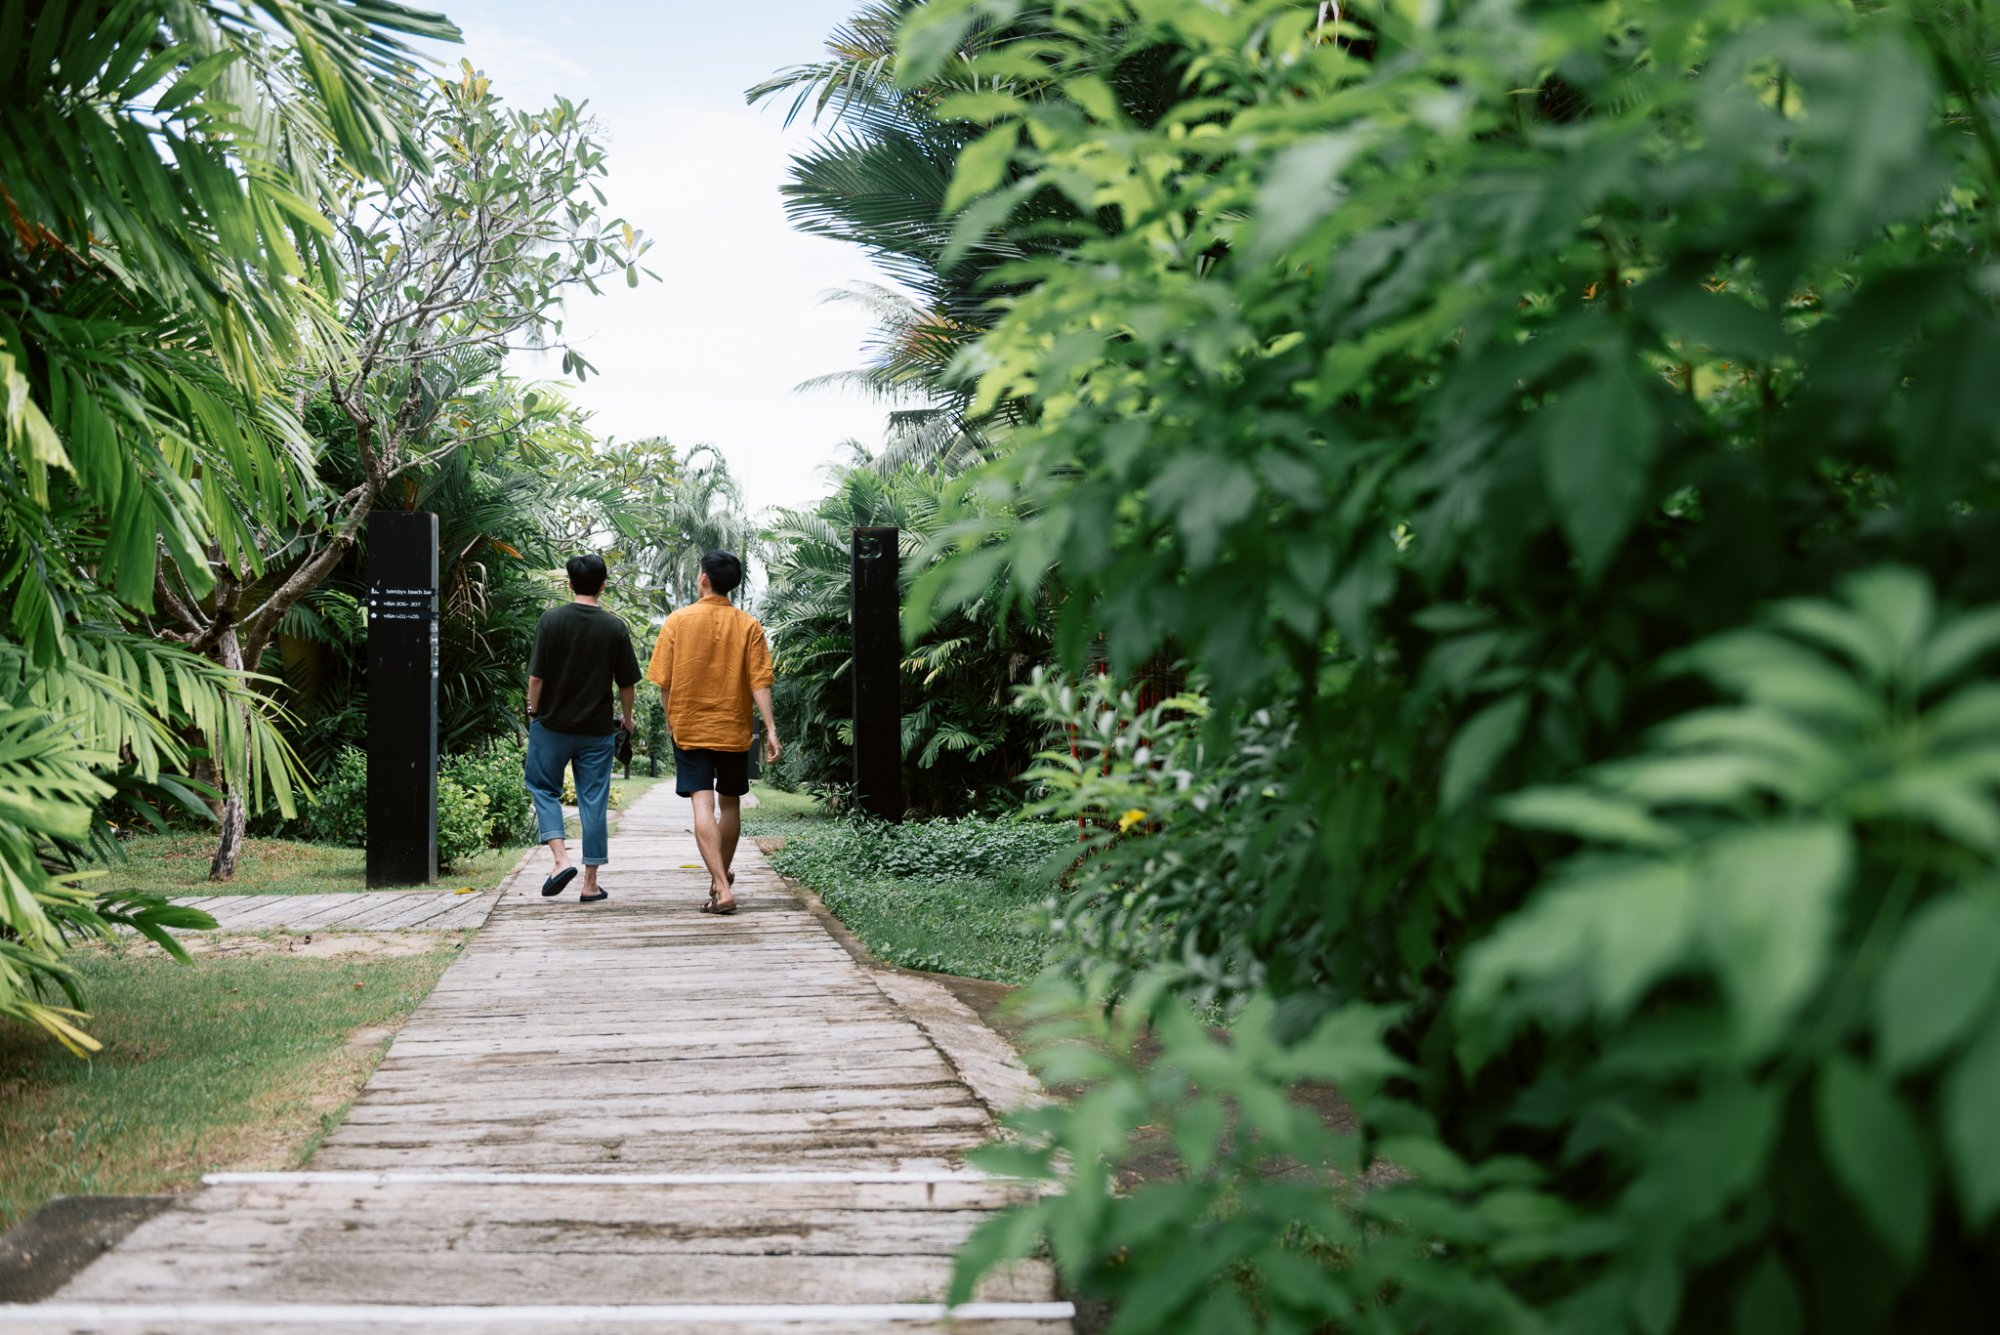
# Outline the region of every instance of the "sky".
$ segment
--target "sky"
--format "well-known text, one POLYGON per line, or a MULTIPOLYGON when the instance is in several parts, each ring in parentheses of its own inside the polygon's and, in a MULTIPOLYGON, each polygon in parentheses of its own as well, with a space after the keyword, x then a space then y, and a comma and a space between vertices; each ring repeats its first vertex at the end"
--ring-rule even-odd
MULTIPOLYGON (((581 291, 568 303, 564 335, 600 372, 565 392, 589 412, 599 439, 664 435, 679 445, 714 444, 743 485, 750 510, 810 504, 827 490, 823 467, 846 454, 845 439, 879 444, 887 409, 849 390, 794 391, 801 381, 861 365, 868 323, 858 306, 824 303, 825 293, 857 281, 883 281, 857 248, 791 230, 779 196, 789 157, 810 142, 810 124, 782 129, 788 98, 748 107, 742 92, 782 68, 817 60, 828 33, 857 7, 851 0, 765 0, 743 7, 675 0, 429 0, 465 32, 463 47, 425 46, 454 72, 461 56, 492 79, 494 90, 517 107, 543 107, 557 94, 585 102, 603 127, 611 217, 621 216, 655 242, 641 263, 661 276, 633 290, 615 276, 598 297, 581 291)), ((514 367, 519 374, 555 376, 556 367, 522 356, 514 367)))

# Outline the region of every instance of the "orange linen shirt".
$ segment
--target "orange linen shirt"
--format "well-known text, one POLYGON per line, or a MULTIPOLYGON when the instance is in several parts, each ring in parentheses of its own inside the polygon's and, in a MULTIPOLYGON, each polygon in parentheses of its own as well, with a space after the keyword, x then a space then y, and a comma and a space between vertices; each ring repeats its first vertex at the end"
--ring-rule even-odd
POLYGON ((674 742, 683 749, 708 749, 733 752, 747 751, 752 744, 752 691, 771 687, 774 677, 764 630, 756 619, 721 595, 709 595, 672 613, 662 627, 646 674, 649 681, 667 689, 668 724, 674 742))

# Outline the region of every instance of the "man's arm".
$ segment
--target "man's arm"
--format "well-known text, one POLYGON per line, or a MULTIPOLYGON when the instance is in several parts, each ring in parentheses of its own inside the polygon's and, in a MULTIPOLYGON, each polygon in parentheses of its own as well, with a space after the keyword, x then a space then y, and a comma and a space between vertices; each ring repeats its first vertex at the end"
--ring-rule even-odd
POLYGON ((540 697, 544 687, 544 678, 539 674, 543 664, 545 628, 548 620, 547 612, 538 620, 527 663, 528 677, 525 705, 528 717, 533 720, 540 711, 540 697))
POLYGON ((753 690, 753 698, 764 722, 766 742, 766 763, 775 763, 779 758, 782 750, 773 715, 771 689, 767 686, 753 690))
POLYGON ((634 730, 635 706, 635 685, 620 686, 619 693, 620 712, 619 727, 628 732, 634 730))
POLYGON ((774 678, 767 640, 762 625, 753 619, 747 644, 746 664, 753 697, 765 725, 767 763, 776 763, 781 753, 781 746, 773 714, 771 690, 774 678))

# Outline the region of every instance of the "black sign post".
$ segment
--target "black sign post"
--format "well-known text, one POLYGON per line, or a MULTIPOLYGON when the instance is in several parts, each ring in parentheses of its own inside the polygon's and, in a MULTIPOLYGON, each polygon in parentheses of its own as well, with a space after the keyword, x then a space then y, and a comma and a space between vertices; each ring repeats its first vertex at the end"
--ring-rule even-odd
POLYGON ((852 670, 855 798, 862 811, 894 822, 902 817, 900 666, 902 655, 899 618, 899 530, 892 527, 859 527, 852 530, 851 624, 853 648, 852 670))
POLYGON ((370 887, 432 883, 437 875, 438 520, 436 514, 375 511, 368 520, 368 762, 366 881, 370 887))

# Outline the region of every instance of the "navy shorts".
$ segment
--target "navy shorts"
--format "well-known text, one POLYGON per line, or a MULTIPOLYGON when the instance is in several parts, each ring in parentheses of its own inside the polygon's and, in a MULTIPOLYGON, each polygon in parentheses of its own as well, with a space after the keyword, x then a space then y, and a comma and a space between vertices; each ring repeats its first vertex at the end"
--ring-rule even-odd
POLYGON ((741 796, 748 793, 750 750, 731 752, 708 749, 684 749, 675 744, 676 793, 685 797, 697 792, 713 790, 722 795, 741 796))

